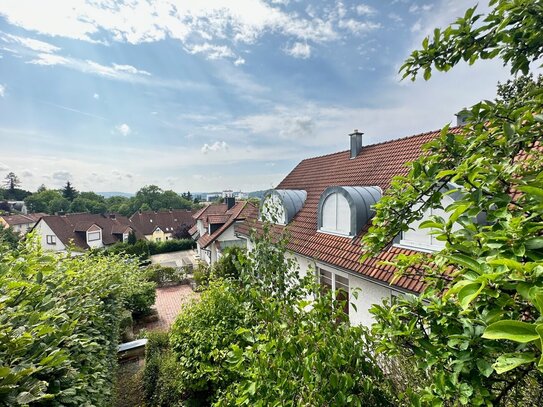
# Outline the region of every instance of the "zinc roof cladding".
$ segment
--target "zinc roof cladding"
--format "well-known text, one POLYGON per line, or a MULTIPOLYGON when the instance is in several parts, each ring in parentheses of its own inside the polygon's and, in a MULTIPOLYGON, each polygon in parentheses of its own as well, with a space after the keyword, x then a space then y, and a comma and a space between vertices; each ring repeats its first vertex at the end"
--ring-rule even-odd
POLYGON ((238 202, 229 210, 225 213, 229 213, 229 217, 223 225, 213 233, 210 236, 207 232, 198 239, 198 243, 201 248, 205 248, 214 241, 226 230, 231 226, 234 222, 243 220, 250 216, 257 216, 258 210, 252 203, 245 201, 241 201, 243 202, 238 202))
MULTIPOLYGON (((123 228, 131 227, 129 219, 123 216, 117 214, 114 220, 106 214, 99 214, 82 213, 78 214, 56 215, 45 216, 41 218, 52 230, 58 238, 65 246, 72 242, 76 246, 83 249, 89 249, 86 240, 86 234, 75 229, 80 229, 84 226, 95 224, 102 229, 102 241, 104 245, 109 245, 122 240, 122 237, 116 231, 123 228)), ((141 239, 142 235, 136 229, 136 236, 141 239)))
POLYGON ((151 235, 157 228, 169 232, 184 224, 188 225, 190 227, 194 225, 195 221, 193 217, 194 211, 184 209, 180 210, 174 209, 175 210, 157 211, 148 211, 136 212, 130 217, 130 221, 134 228, 138 230, 145 235, 151 235))
MULTIPOLYGON (((414 251, 392 246, 387 247, 377 256, 362 263, 359 261, 363 253, 359 238, 365 234, 369 226, 369 222, 356 237, 339 236, 317 231, 317 214, 320 197, 327 188, 333 186, 379 186, 384 192, 389 187, 393 177, 407 174, 409 170, 405 164, 418 158, 422 153, 421 146, 438 137, 440 130, 376 144, 363 146, 358 156, 350 159, 350 150, 303 160, 278 184, 277 189, 295 189, 307 191, 307 198, 304 205, 287 227, 290 238, 288 249, 307 257, 363 275, 368 278, 389 284, 393 279, 395 270, 392 266, 378 265, 379 261, 388 261, 401 253, 410 254, 414 251)), ((392 285, 411 292, 420 292, 424 286, 419 272, 413 268, 409 274, 402 277, 392 285)), ((251 228, 259 226, 255 216, 235 228, 238 233, 249 236, 251 228)), ((461 128, 452 128, 450 132, 459 133, 461 128)), ((273 230, 280 231, 284 227, 276 226, 273 230)))

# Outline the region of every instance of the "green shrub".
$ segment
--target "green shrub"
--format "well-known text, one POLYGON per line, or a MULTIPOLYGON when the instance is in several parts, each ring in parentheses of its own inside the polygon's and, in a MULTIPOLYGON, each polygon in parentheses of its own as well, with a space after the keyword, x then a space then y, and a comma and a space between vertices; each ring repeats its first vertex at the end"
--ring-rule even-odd
POLYGON ((196 284, 196 289, 199 291, 206 288, 209 284, 211 277, 211 268, 204 262, 200 261, 197 265, 193 270, 193 278, 196 284))
POLYGON ((154 264, 145 268, 145 275, 147 280, 154 282, 158 285, 161 286, 169 284, 176 284, 180 283, 186 279, 186 272, 177 269, 172 267, 165 267, 158 264, 154 264))
POLYGON ((135 264, 126 262, 123 257, 88 254, 75 257, 47 253, 43 253, 37 240, 30 237, 17 253, 0 247, 0 405, 25 405, 76 406, 89 405, 104 406, 111 405, 112 388, 117 361, 117 348, 123 311, 136 287, 142 285, 141 274, 135 264))
POLYGON ((245 308, 236 292, 236 288, 222 282, 218 281, 210 283, 209 289, 203 292, 200 300, 187 306, 178 317, 172 329, 170 342, 177 359, 180 369, 177 380, 181 390, 189 399, 212 402, 219 390, 224 388, 239 377, 233 370, 227 359, 231 344, 240 340, 236 332, 239 328, 247 324, 245 308))
POLYGON ((137 318, 149 314, 151 308, 155 302, 156 298, 156 283, 147 281, 142 281, 143 279, 139 278, 136 280, 138 284, 131 284, 126 286, 124 294, 126 298, 126 307, 132 312, 133 316, 137 318))
POLYGON ((126 242, 120 242, 106 248, 105 251, 108 254, 123 254, 135 256, 142 260, 147 259, 152 255, 192 249, 195 247, 195 242, 191 239, 174 239, 161 242, 153 242, 142 239, 133 244, 126 242))

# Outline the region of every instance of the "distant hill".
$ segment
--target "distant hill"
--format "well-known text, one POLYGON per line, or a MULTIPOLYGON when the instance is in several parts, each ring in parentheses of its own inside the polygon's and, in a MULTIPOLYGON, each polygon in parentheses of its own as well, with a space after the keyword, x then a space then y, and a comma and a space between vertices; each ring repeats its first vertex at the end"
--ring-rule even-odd
POLYGON ((134 196, 134 194, 133 193, 117 192, 98 192, 96 193, 103 196, 106 198, 108 198, 114 196, 120 196, 130 198, 134 196))

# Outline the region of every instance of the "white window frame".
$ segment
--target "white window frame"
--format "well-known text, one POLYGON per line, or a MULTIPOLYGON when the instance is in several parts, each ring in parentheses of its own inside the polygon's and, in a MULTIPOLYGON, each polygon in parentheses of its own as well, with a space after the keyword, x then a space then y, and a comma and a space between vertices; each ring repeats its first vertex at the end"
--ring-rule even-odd
POLYGON ((87 241, 90 242, 98 241, 102 239, 101 231, 90 231, 88 232, 87 233, 87 241), (96 238, 92 238, 90 237, 95 235, 97 235, 97 237, 96 238))
POLYGON ((347 315, 350 315, 351 298, 350 287, 350 282, 349 277, 346 273, 342 273, 319 266, 317 266, 316 269, 318 281, 319 285, 322 283, 322 276, 321 272, 324 272, 330 275, 330 277, 325 277, 331 281, 331 290, 337 295, 337 290, 342 289, 347 295, 347 315), (337 283, 339 278, 339 284, 337 283))
POLYGON ((56 243, 56 235, 46 235, 46 243, 49 245, 55 245, 56 243))
MULTIPOLYGON (((323 226, 318 230, 328 234, 332 234, 342 236, 351 236, 351 228, 349 223, 348 231, 341 231, 337 229, 338 219, 338 197, 341 195, 345 200, 346 198, 338 192, 336 192, 329 195, 323 203, 322 208, 322 212, 321 210, 320 216, 322 216, 321 223, 323 226), (324 209, 328 202, 328 199, 335 199, 335 222, 336 228, 334 229, 325 228, 324 225, 324 209)), ((349 219, 351 214, 352 209, 348 201, 347 201, 349 208, 349 219)), ((350 223, 350 218, 349 222, 350 223)))

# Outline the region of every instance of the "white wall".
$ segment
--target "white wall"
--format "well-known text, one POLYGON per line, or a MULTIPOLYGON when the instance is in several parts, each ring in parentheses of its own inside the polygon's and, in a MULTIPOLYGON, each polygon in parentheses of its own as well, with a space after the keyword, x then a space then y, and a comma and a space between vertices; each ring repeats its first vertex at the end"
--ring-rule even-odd
POLYGON ((46 236, 49 235, 55 235, 51 228, 41 219, 37 224, 35 228, 36 233, 40 237, 40 241, 41 245, 44 250, 55 251, 62 251, 66 250, 65 245, 56 237, 56 244, 52 245, 47 243, 46 236))

